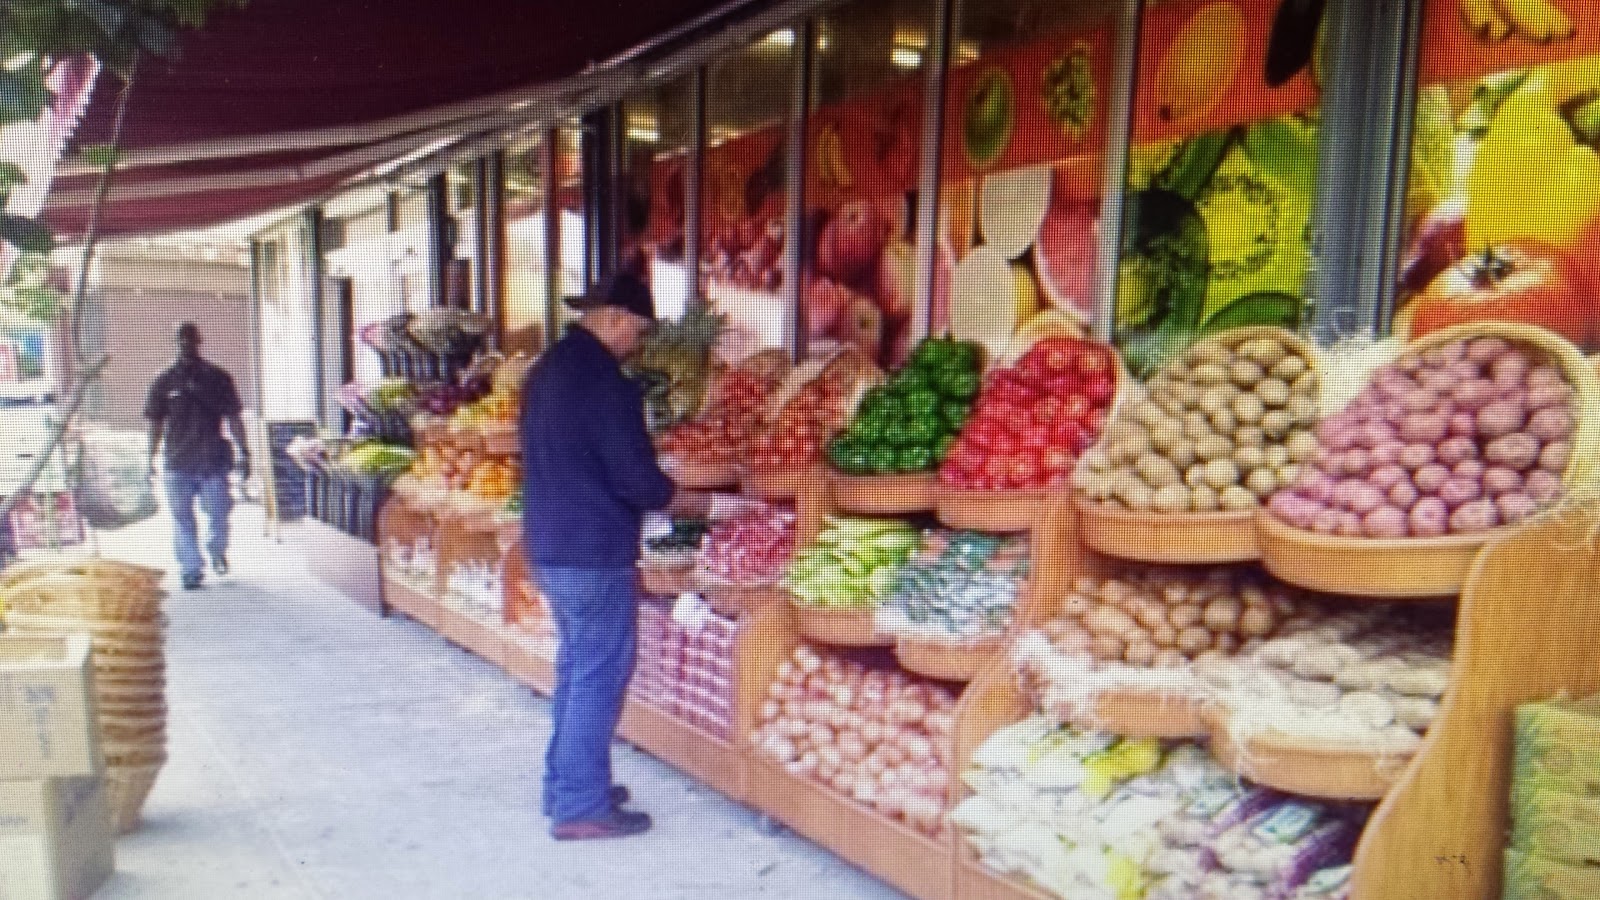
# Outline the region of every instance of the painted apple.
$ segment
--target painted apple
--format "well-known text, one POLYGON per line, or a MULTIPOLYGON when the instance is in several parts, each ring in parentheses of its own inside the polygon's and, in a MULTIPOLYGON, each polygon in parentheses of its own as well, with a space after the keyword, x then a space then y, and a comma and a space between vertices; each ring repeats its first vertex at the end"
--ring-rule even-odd
POLYGON ((886 318, 892 321, 900 321, 910 317, 913 310, 916 288, 916 269, 915 248, 910 242, 898 239, 889 243, 880 256, 877 271, 876 294, 886 318))
POLYGON ((843 285, 829 278, 818 276, 807 278, 804 294, 804 309, 807 334, 813 338, 832 334, 844 309, 857 299, 857 295, 843 285))
POLYGON ((816 262, 819 273, 840 281, 855 282, 871 269, 887 241, 891 225, 869 201, 853 201, 842 205, 823 228, 820 235, 816 262))

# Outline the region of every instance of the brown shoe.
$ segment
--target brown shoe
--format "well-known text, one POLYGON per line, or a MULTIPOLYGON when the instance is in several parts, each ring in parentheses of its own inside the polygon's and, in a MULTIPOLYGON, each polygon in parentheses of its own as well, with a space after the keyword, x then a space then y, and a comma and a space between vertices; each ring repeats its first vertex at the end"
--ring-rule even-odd
POLYGON ((609 816, 598 819, 560 823, 552 827, 551 834, 558 841, 597 840, 625 837, 640 834, 652 828, 652 819, 646 813, 615 810, 609 816))

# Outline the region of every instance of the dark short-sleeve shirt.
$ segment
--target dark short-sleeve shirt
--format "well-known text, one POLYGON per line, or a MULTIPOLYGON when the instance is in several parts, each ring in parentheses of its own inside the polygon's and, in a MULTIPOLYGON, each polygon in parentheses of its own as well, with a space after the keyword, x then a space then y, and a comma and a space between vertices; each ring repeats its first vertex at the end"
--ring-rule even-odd
POLYGON ((144 416, 151 421, 162 423, 164 456, 168 470, 207 475, 225 473, 233 464, 233 446, 222 434, 222 423, 226 418, 241 414, 241 404, 233 379, 226 371, 202 359, 180 361, 159 375, 151 386, 144 409, 144 416))
POLYGON ((588 568, 626 567, 638 561, 642 512, 667 506, 675 488, 660 468, 645 426, 641 389, 623 375, 617 361, 596 337, 575 325, 547 351, 531 371, 524 385, 521 427, 524 475, 524 551, 536 565, 588 568))

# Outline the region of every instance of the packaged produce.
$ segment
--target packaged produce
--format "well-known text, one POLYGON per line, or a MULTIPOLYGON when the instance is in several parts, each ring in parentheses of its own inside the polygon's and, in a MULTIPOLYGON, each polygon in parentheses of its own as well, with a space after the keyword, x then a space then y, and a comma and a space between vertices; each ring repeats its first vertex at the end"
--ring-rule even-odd
POLYGON ((807 605, 842 609, 875 607, 893 593, 899 571, 919 544, 920 536, 914 528, 902 521, 833 517, 827 523, 814 542, 796 552, 782 585, 807 605))
POLYGON ((1025 537, 999 537, 982 533, 932 529, 922 534, 921 545, 907 565, 901 569, 889 598, 878 608, 876 620, 878 631, 904 638, 959 643, 1003 636, 1010 624, 1029 571, 1029 543, 1025 537))
POLYGON ((761 707, 752 740, 757 751, 780 764, 790 774, 820 782, 884 815, 903 821, 925 834, 937 835, 944 829, 949 776, 946 755, 952 738, 956 697, 945 688, 913 679, 897 670, 876 669, 801 645, 782 663, 761 707))
POLYGON ((1118 387, 1115 355, 1109 346, 1068 338, 1046 338, 1029 350, 1015 366, 990 372, 965 425, 939 467, 940 481, 961 488, 1034 488, 1061 483, 1070 472, 1076 457, 1092 444, 1118 387))
POLYGON ((1298 625, 1285 634, 1262 643, 1252 654, 1232 659, 1208 658, 1197 661, 1196 671, 1212 691, 1213 701, 1227 711, 1229 731, 1237 738, 1269 731, 1323 746, 1349 747, 1379 753, 1414 753, 1438 711, 1439 701, 1449 683, 1452 621, 1439 611, 1396 606, 1334 612, 1318 622, 1298 625))
POLYGON ((1600 866, 1600 797, 1580 795, 1545 787, 1534 787, 1515 790, 1512 811, 1512 846, 1521 851, 1577 866, 1600 866))
POLYGON ((726 741, 731 739, 733 715, 733 651, 738 623, 731 619, 706 611, 688 625, 676 620, 667 607, 655 602, 640 605, 637 665, 629 689, 637 699, 726 741))
POLYGON ((1600 696, 1581 700, 1558 700, 1524 704, 1516 708, 1514 719, 1515 758, 1512 785, 1513 820, 1535 817, 1536 794, 1548 792, 1591 798, 1600 797, 1600 696))
POLYGON ((828 443, 826 455, 830 464, 843 473, 853 475, 911 473, 932 471, 945 457, 958 431, 965 423, 981 387, 982 353, 977 344, 945 338, 928 338, 918 345, 907 365, 884 385, 868 391, 848 427, 828 443))
POLYGON ((1292 487, 1273 496, 1269 506, 1274 515, 1296 528, 1351 537, 1396 538, 1478 533, 1519 522, 1563 495, 1563 477, 1569 466, 1578 416, 1575 391, 1563 371, 1529 348, 1496 336, 1451 341, 1425 350, 1409 350, 1375 373, 1368 387, 1342 411, 1324 420, 1318 428, 1315 458, 1292 487))
POLYGON ((1162 900, 1255 898, 1281 900, 1337 879, 1336 868, 1347 864, 1366 809, 1304 801, 1244 783, 1222 767, 1200 745, 1129 739, 1057 726, 1045 716, 1037 715, 996 731, 974 752, 971 767, 960 777, 975 793, 957 806, 950 816, 989 868, 1026 879, 1059 897, 1162 900))
POLYGON ((1124 400, 1096 446, 1085 453, 1074 473, 1074 484, 1091 500, 1132 510, 1174 513, 1250 510, 1299 478, 1301 465, 1316 457, 1316 439, 1311 430, 1318 417, 1319 380, 1308 348, 1288 331, 1252 327, 1218 335, 1196 344, 1151 379, 1143 395, 1124 400))
POLYGON ((438 569, 438 553, 430 537, 420 536, 410 542, 390 538, 385 547, 385 572, 388 576, 409 584, 429 594, 433 593, 438 569))
POLYGON ((452 565, 447 575, 444 600, 483 620, 498 623, 504 620, 504 586, 501 567, 497 563, 486 560, 463 560, 452 565))
POLYGON ((1600 868, 1592 866, 1575 866, 1509 848, 1505 854, 1502 900, 1589 900, 1600 895, 1600 868))
POLYGON ((750 504, 748 508, 733 516, 712 521, 700 550, 699 563, 702 571, 722 582, 748 586, 772 584, 782 577, 794 554, 796 535, 796 520, 793 510, 761 504, 750 504))

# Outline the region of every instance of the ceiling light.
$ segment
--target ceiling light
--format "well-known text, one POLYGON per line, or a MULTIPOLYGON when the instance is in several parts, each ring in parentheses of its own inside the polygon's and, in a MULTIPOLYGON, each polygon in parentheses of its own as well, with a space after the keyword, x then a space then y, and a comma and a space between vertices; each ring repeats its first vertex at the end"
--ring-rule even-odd
POLYGON ((897 46, 892 49, 890 55, 891 63, 898 68, 915 69, 921 65, 922 57, 920 51, 914 48, 897 46))

